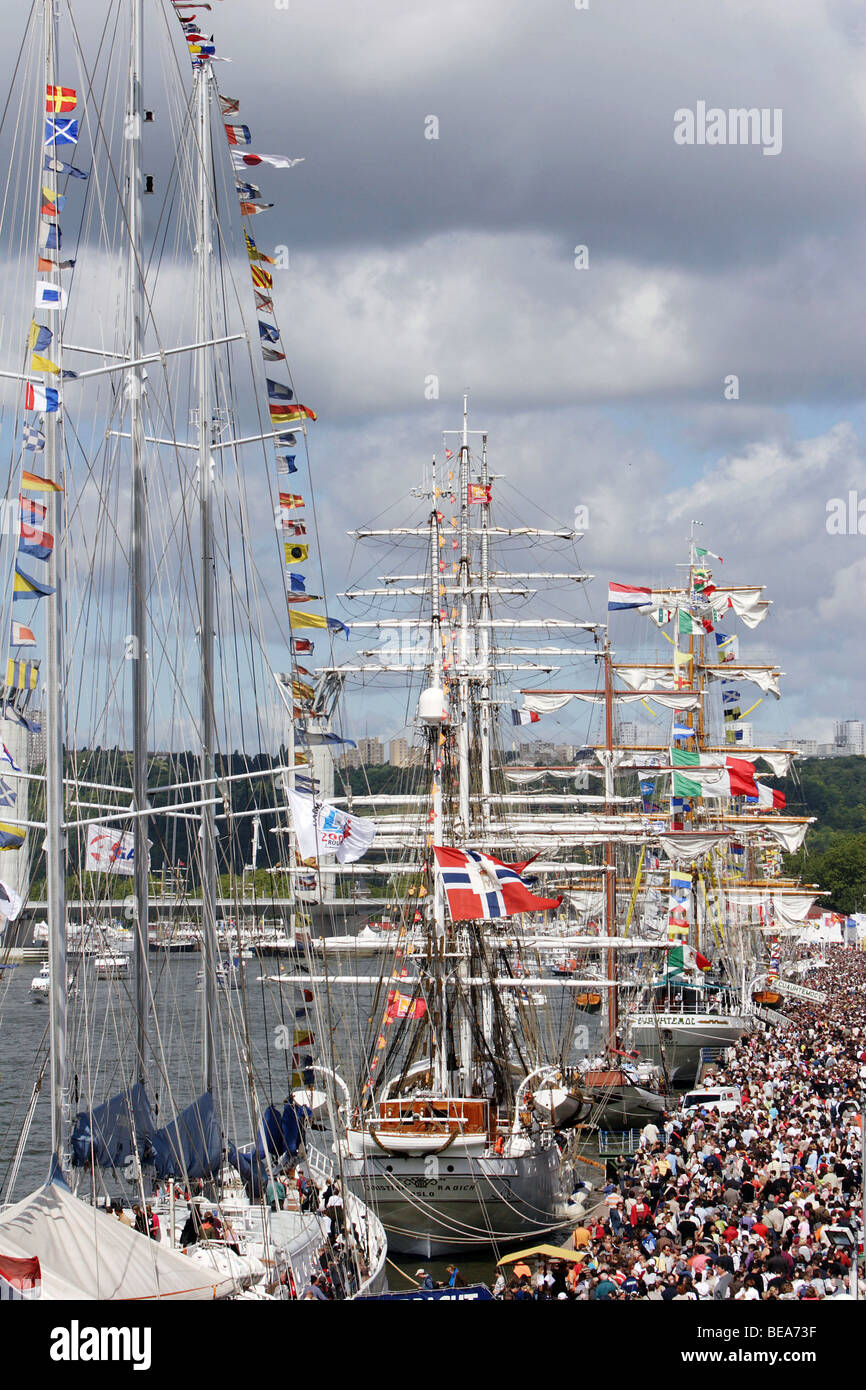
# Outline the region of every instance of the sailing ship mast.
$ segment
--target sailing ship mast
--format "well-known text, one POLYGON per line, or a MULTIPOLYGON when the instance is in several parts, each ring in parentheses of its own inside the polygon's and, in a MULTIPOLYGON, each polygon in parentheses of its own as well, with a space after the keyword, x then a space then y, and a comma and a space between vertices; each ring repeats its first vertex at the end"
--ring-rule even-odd
POLYGON ((134 856, 135 944, 135 992, 137 1080, 143 1085, 147 1075, 146 1045, 149 1004, 148 949, 149 905, 149 804, 147 778, 148 688, 148 660, 147 603, 148 567, 147 482, 144 455, 143 395, 144 375, 140 360, 143 354, 143 312, 144 306, 141 148, 143 113, 142 84, 143 48, 143 0, 130 0, 131 20, 128 96, 125 130, 127 157, 126 211, 128 239, 128 298, 129 356, 132 363, 126 375, 131 454, 132 512, 131 571, 132 797, 134 856))
MULTIPOLYGON (((50 1045, 51 1051, 52 1151, 63 1172, 68 1170, 70 1131, 67 1061, 67 924, 65 808, 64 799, 65 712, 63 617, 63 578, 59 545, 54 545, 48 560, 48 580, 51 588, 46 607, 46 823, 45 846, 49 936, 50 998, 50 1045)), ((61 411, 45 414, 45 476, 58 490, 48 491, 48 513, 58 542, 65 532, 63 478, 63 428, 61 411)), ((57 85, 57 16, 54 0, 43 0, 44 73, 46 93, 57 85)), ((54 307, 54 341, 58 367, 62 367, 62 345, 61 276, 58 262, 47 272, 51 285, 58 291, 58 302, 54 307)))
MULTIPOLYGON (((202 801, 200 829, 203 961, 203 1089, 214 1093, 216 1077, 216 1054, 215 1033, 217 940, 216 925, 217 874, 216 853, 216 819, 212 793, 215 786, 214 593, 213 513, 212 508, 212 459, 213 431, 209 363, 204 351, 197 354, 198 477, 200 505, 200 662, 201 684, 200 730, 200 776, 202 801)), ((195 94, 198 165, 196 235, 197 272, 196 277, 197 343, 204 344, 212 339, 212 319, 210 302, 212 165, 210 130, 211 65, 203 62, 196 67, 195 94)))

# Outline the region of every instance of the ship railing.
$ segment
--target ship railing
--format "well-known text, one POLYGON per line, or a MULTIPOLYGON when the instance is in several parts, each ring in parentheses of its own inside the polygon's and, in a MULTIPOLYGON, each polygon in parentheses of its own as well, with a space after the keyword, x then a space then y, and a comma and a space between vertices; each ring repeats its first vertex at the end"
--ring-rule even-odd
POLYGON ((640 1149, 641 1132, 638 1128, 625 1131, 616 1131, 598 1130, 598 1151, 600 1157, 632 1156, 640 1149))
POLYGON ((307 1143, 306 1148, 306 1154, 309 1164, 330 1181, 334 1179, 336 1171, 333 1159, 317 1146, 307 1143))

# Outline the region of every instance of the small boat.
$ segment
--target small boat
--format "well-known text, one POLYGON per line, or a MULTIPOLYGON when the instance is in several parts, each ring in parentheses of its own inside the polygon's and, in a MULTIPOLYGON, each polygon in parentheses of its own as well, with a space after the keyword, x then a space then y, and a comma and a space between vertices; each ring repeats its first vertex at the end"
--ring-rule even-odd
POLYGON ((31 998, 36 1002, 48 1002, 50 985, 50 971, 48 963, 46 961, 42 966, 39 974, 32 979, 30 985, 30 990, 31 998))
POLYGON ((602 1004, 602 994, 594 992, 582 993, 576 995, 574 1001, 575 1008, 589 1014, 596 1014, 601 1010, 602 1004))
POLYGON ((623 1066, 614 1068, 591 1068, 584 1073, 580 1083, 584 1097, 592 1105, 592 1122, 603 1128, 616 1129, 630 1128, 657 1118, 667 1107, 666 1095, 640 1084, 643 1079, 634 1068, 623 1066))
POLYGON ((95 957, 93 962, 96 978, 104 980, 122 978, 129 976, 129 955, 112 952, 95 957))
POLYGON ((771 1007, 776 1006, 781 1002, 781 996, 778 992, 767 989, 755 991, 752 995, 753 1002, 757 1004, 771 1007))
MULTIPOLYGON (((50 992, 50 970, 48 962, 44 962, 40 969, 40 973, 31 980, 30 987, 31 1000, 38 1003, 48 1003, 50 992)), ((74 978, 71 973, 67 978, 67 993, 72 995, 74 988, 74 978)))

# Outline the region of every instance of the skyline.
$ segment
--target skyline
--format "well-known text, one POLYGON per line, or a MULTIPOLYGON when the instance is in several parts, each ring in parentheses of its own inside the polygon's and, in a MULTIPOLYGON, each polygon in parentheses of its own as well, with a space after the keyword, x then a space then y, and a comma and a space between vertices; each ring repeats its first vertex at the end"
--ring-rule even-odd
MULTIPOLYGON (((219 71, 259 146, 306 160, 285 175, 263 171, 259 182, 275 209, 262 219, 261 246, 288 249, 289 269, 275 272, 275 296, 298 395, 319 412, 310 442, 329 595, 347 587, 360 494, 373 513, 391 504, 394 477, 420 472, 459 417, 462 391, 470 386, 472 419, 490 428, 492 463, 542 509, 567 521, 578 504, 590 512, 580 558, 597 579, 589 593, 598 619, 608 579, 651 585, 669 578, 671 549, 684 543, 691 517, 703 521, 702 541, 724 555, 723 582, 764 582, 775 607, 757 635, 740 630, 746 642, 769 650, 786 674, 779 728, 831 738, 833 719, 847 716, 864 666, 858 634, 866 586, 866 522, 862 356, 866 25, 852 0, 813 5, 731 0, 699 13, 680 0, 649 8, 633 0, 582 7, 546 0, 529 14, 516 0, 412 5, 377 0, 371 17, 343 0, 323 11, 306 0, 293 0, 289 10, 258 0, 242 8, 221 3, 209 16, 220 52, 234 60, 219 71), (781 112, 774 157, 754 145, 679 144, 677 112, 710 108, 781 112), (424 395, 434 376, 439 396, 424 395)), ((163 192, 170 156, 161 67, 185 59, 168 5, 155 14, 145 73, 146 102, 156 110, 145 162, 163 192)), ((84 0, 75 17, 85 50, 96 52, 105 6, 84 0)), ((158 200, 144 200, 148 235, 154 228, 158 200)), ((618 626, 624 649, 634 627, 618 626)))

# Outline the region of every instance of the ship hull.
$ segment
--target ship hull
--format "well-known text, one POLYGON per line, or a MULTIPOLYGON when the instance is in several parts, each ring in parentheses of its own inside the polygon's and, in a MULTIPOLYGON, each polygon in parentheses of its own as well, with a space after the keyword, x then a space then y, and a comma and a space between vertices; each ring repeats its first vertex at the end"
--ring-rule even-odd
POLYGON ((698 1015, 653 1013, 635 1016, 632 1021, 631 1035, 634 1046, 649 1060, 658 1062, 664 1066, 674 1084, 692 1084, 700 1068, 702 1048, 726 1048, 732 1046, 748 1031, 749 1023, 745 1017, 732 1015, 698 1015))
POLYGON ((504 1244, 547 1238, 544 1232, 557 1225, 563 1202, 558 1149, 553 1144, 518 1156, 420 1155, 395 1154, 347 1158, 344 1169, 350 1186, 373 1208, 386 1231, 389 1251, 429 1259, 476 1250, 493 1242, 504 1244))
POLYGON ((601 1128, 625 1129, 644 1124, 658 1117, 667 1107, 667 1097, 637 1086, 630 1085, 614 1087, 609 1093, 599 1096, 597 1103, 591 1091, 585 1091, 585 1097, 594 1103, 590 1113, 593 1121, 601 1128))

